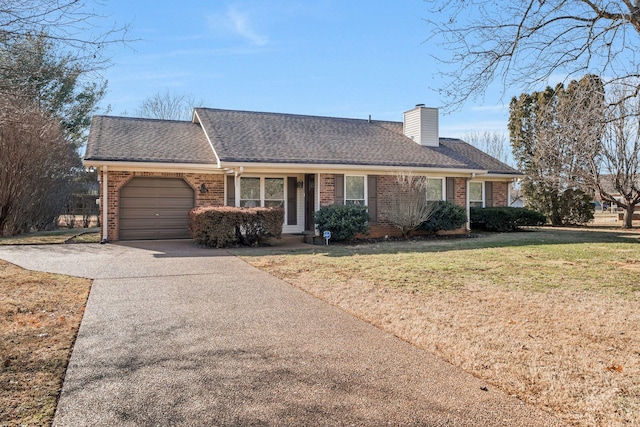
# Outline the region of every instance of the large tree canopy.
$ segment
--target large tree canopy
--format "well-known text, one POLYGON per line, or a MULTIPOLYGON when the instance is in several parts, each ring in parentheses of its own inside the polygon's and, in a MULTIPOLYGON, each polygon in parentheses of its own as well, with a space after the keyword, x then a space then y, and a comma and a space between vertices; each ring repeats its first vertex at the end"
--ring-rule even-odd
POLYGON ((7 44, 0 44, 0 60, 3 65, 0 69, 0 86, 2 93, 28 100, 59 121, 68 141, 78 148, 83 144, 92 116, 105 92, 106 82, 90 80, 86 77, 87 72, 71 53, 59 54, 45 33, 14 40, 7 44))
POLYGON ((623 83, 638 87, 633 83, 639 75, 640 63, 636 52, 640 51, 640 0, 532 0, 510 1, 486 0, 426 0, 431 5, 431 18, 426 19, 430 26, 429 42, 434 42, 442 47, 441 54, 433 53, 445 66, 444 72, 449 82, 441 89, 450 108, 459 107, 471 97, 482 96, 493 82, 501 82, 504 94, 509 94, 513 87, 528 91, 546 84, 550 78, 566 76, 573 78, 589 73, 607 77, 604 84, 623 83))
POLYGON ((567 87, 560 83, 554 88, 549 87, 543 92, 524 93, 512 99, 510 106, 509 131, 514 157, 525 176, 521 186, 529 206, 546 214, 554 225, 583 223, 592 218, 588 182, 586 173, 600 155, 605 109, 604 98, 596 94, 602 93, 602 83, 596 76, 588 75, 577 81, 571 81, 567 87))

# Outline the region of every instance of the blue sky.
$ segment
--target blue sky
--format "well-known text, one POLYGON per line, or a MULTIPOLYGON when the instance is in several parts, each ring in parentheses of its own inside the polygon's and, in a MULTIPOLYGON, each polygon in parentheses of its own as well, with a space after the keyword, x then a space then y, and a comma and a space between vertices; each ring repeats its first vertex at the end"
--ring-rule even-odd
MULTIPOLYGON (((103 107, 109 106, 113 115, 134 115, 143 100, 157 93, 166 91, 191 96, 208 107, 217 108, 355 118, 402 121, 402 113, 418 103, 438 107, 445 103, 435 90, 442 84, 438 74, 440 65, 431 57, 439 47, 425 42, 429 33, 426 21, 430 7, 421 0, 384 1, 380 0, 358 1, 330 0, 300 1, 292 0, 184 1, 108 0, 100 11, 111 21, 131 24, 130 39, 140 39, 127 47, 111 47, 112 66, 103 73, 109 83, 103 107)), ((440 116, 440 136, 462 137, 469 131, 506 131, 509 99, 514 93, 502 100, 491 94, 475 102, 470 102, 460 111, 440 116)))

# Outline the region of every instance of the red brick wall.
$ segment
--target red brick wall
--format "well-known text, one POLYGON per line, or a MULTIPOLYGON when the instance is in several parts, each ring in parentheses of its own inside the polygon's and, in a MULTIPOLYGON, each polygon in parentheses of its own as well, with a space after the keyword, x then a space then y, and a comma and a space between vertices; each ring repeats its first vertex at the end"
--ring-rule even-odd
POLYGON ((334 174, 320 174, 319 183, 320 207, 328 206, 334 204, 335 196, 335 181, 334 174))
POLYGON ((461 206, 466 207, 466 203, 467 195, 466 193, 467 189, 467 178, 457 177, 454 184, 455 191, 454 192, 454 204, 461 206))
POLYGON ((503 207, 508 206, 508 188, 509 182, 504 182, 495 181, 492 183, 493 199, 493 207, 503 207))
MULTIPOLYGON (((116 171, 108 171, 108 223, 107 238, 111 241, 119 241, 118 235, 119 225, 118 221, 119 203, 119 193, 121 188, 134 177, 158 177, 181 178, 185 180, 194 190, 196 206, 202 206, 215 205, 220 206, 224 205, 224 175, 220 174, 167 173, 153 172, 138 172, 116 171), (208 190, 205 194, 199 191, 201 184, 205 184, 208 190)), ((101 181, 100 190, 101 194, 100 213, 102 219, 102 210, 104 205, 102 197, 103 185, 101 181)), ((101 221, 101 227, 105 226, 104 221, 101 221)))

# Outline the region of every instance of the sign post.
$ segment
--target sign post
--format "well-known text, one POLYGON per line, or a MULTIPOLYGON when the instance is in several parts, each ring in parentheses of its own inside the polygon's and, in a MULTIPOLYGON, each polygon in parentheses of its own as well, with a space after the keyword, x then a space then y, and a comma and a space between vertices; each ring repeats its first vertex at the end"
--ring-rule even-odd
POLYGON ((329 240, 331 237, 331 232, 327 230, 323 232, 323 236, 325 240, 325 245, 328 245, 329 241, 329 240))

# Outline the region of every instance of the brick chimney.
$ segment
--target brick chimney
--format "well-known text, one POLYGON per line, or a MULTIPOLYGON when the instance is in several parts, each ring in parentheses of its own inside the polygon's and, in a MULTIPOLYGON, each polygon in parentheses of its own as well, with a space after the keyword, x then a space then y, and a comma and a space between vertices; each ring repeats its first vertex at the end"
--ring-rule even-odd
POLYGON ((438 112, 438 108, 427 107, 423 104, 417 104, 415 108, 404 113, 403 131, 404 135, 410 138, 417 143, 421 145, 435 147, 439 146, 438 112))

